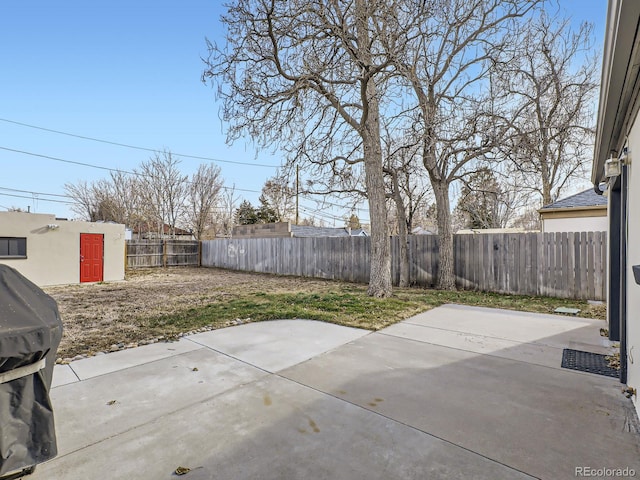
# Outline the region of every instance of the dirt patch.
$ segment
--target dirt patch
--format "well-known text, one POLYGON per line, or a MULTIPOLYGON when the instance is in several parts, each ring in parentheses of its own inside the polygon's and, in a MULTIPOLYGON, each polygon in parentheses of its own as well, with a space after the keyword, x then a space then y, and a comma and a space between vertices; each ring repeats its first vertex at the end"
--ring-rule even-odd
POLYGON ((163 332, 141 327, 145 319, 188 309, 243 294, 258 292, 322 292, 336 288, 337 282, 229 271, 216 269, 175 267, 171 268, 134 270, 127 273, 126 280, 120 282, 44 287, 45 291, 57 301, 64 325, 64 332, 59 351, 59 357, 71 357, 77 355, 90 355, 100 351, 109 351, 113 345, 127 345, 156 340, 163 332))
POLYGON ((184 334, 224 327, 250 321, 293 318, 314 319, 351 327, 377 330, 439 305, 451 303, 552 314, 557 307, 580 309, 580 316, 605 319, 605 305, 589 305, 586 301, 540 297, 505 295, 484 292, 425 290, 417 288, 395 289, 393 298, 377 299, 367 296, 367 286, 337 281, 280 276, 204 268, 173 267, 166 269, 131 270, 123 282, 59 286, 44 288, 58 303, 65 329, 59 352, 60 359, 72 360, 100 352, 113 351, 159 341, 170 341, 184 334))

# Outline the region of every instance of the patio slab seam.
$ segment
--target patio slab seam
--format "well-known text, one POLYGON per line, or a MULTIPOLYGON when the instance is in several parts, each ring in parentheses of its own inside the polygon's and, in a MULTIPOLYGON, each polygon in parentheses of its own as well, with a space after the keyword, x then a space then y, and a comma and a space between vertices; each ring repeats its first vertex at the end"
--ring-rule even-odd
POLYGON ((227 357, 270 374, 276 374, 279 372, 295 366, 309 361, 315 358, 329 353, 336 349, 353 342, 361 338, 365 338, 378 332, 367 330, 367 333, 357 338, 332 347, 327 350, 316 353, 305 359, 298 361, 295 363, 276 370, 272 371, 260 366, 254 364, 247 360, 235 356, 231 354, 215 348, 205 343, 202 343, 188 336, 181 337, 183 339, 193 343, 203 348, 227 357))
MULTIPOLYGON (((479 352, 437 343, 429 342, 423 340, 411 338, 379 331, 375 333, 385 336, 433 346, 479 355, 485 356, 497 359, 541 367, 572 374, 592 376, 595 375, 592 373, 563 368, 561 366, 555 367, 538 363, 512 358, 489 353, 479 352)), ((546 345, 536 344, 536 346, 543 346, 561 351, 564 349, 562 348, 546 345)), ((531 343, 523 342, 515 342, 521 345, 532 345, 531 343)), ((620 383, 612 377, 601 377, 604 378, 610 378, 613 382, 620 383)), ((507 340, 509 339, 498 338, 500 340, 507 340)), ((482 336, 475 334, 471 334, 469 335, 482 336)), ((495 338, 497 337, 485 337, 488 338, 495 338)), ((428 329, 433 327, 424 327, 428 329)))
MULTIPOLYGON (((74 382, 57 386, 52 388, 59 388, 74 384, 79 382, 83 382, 115 373, 124 371, 142 366, 151 364, 171 358, 177 357, 189 354, 196 351, 204 349, 205 347, 185 352, 180 352, 160 358, 155 359, 134 364, 135 365, 128 365, 116 370, 109 371, 85 378, 81 378, 73 368, 72 362, 67 364, 78 379, 78 382, 74 382)), ((91 361, 94 357, 89 357, 89 358, 78 360, 78 362, 87 361, 91 361)), ((139 349, 144 347, 135 347, 139 349)))
POLYGON ((521 310, 514 310, 503 308, 469 305, 451 303, 447 303, 422 313, 428 312, 437 308, 443 308, 455 310, 465 310, 491 312, 501 315, 508 315, 528 317, 532 315, 539 320, 557 320, 561 319, 578 323, 590 323, 605 322, 603 320, 585 317, 539 312, 532 312, 521 310))
POLYGON ((265 371, 266 375, 249 382, 239 384, 210 396, 182 406, 173 410, 166 412, 147 421, 123 430, 96 441, 94 441, 81 447, 57 456, 51 461, 55 461, 59 458, 63 458, 117 437, 147 426, 164 418, 189 409, 197 405, 211 401, 216 398, 242 388, 264 381, 268 376, 277 374, 265 371))
POLYGON ((236 357, 230 354, 216 349, 212 347, 194 340, 187 337, 182 338, 202 347, 202 349, 209 350, 216 353, 224 356, 249 366, 257 369, 268 374, 274 374, 277 372, 272 372, 262 367, 255 365, 251 363, 246 360, 236 357))
MULTIPOLYGON (((78 374, 74 369, 71 363, 68 364, 68 365, 71 371, 75 376, 76 377, 78 382, 84 381, 82 380, 78 374)), ((75 383, 77 382, 72 382, 75 383)), ((60 385, 63 386, 65 385, 60 385)), ((55 386, 54 388, 56 388, 55 386)))
MULTIPOLYGON (((481 334, 468 331, 454 330, 441 327, 421 324, 411 322, 410 319, 398 323, 403 323, 417 327, 438 330, 453 333, 457 333, 475 336, 485 338, 499 340, 512 342, 521 345, 527 345, 547 347, 561 350, 567 347, 559 347, 556 345, 534 341, 527 342, 523 341, 514 340, 510 338, 481 334)), ((382 332, 384 329, 374 333, 383 333, 387 335, 393 335, 382 332)))

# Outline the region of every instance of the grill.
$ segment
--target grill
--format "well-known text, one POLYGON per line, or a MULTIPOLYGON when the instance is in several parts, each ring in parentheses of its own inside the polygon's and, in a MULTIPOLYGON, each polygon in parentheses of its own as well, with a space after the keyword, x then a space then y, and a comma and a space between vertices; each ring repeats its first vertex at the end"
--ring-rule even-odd
POLYGON ((32 472, 36 465, 56 456, 57 452, 53 412, 49 394, 57 350, 62 334, 62 324, 55 301, 13 268, 0 264, 0 426, 0 480, 19 478, 32 472))

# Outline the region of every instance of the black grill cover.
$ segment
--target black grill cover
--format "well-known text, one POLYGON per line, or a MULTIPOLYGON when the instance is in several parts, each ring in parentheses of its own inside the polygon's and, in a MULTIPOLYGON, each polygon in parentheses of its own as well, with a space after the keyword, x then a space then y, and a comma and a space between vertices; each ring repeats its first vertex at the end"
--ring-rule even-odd
POLYGON ((62 335, 62 325, 56 302, 39 288, 11 267, 0 265, 0 375, 38 362, 46 357, 46 367, 34 373, 0 384, 0 476, 18 470, 38 464, 56 456, 57 450, 52 406, 49 397, 49 393, 57 351, 62 335))

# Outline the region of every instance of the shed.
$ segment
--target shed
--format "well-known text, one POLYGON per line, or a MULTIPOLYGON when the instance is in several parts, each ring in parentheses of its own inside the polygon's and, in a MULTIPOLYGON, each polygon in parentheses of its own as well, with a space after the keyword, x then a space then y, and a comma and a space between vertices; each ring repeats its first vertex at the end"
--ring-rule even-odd
POLYGON ((38 286, 120 280, 124 279, 125 249, 125 226, 121 224, 98 222, 71 221, 57 218, 52 214, 40 214, 21 212, 0 212, 0 263, 11 266, 38 286))
POLYGON ((542 229, 543 233, 563 232, 608 231, 607 208, 607 198, 597 194, 593 189, 588 189, 542 207, 539 211, 542 222, 542 229))

